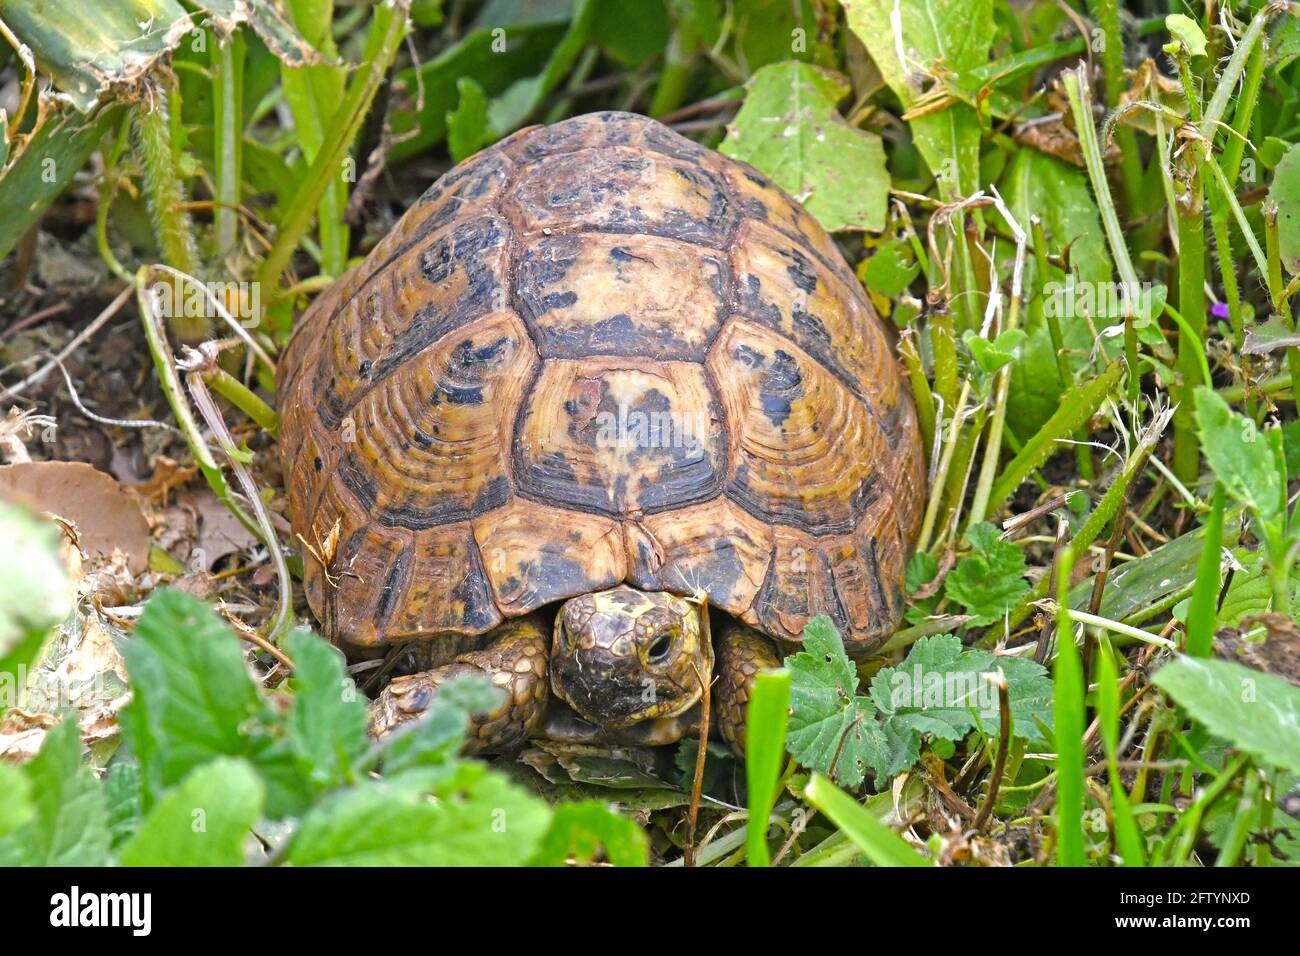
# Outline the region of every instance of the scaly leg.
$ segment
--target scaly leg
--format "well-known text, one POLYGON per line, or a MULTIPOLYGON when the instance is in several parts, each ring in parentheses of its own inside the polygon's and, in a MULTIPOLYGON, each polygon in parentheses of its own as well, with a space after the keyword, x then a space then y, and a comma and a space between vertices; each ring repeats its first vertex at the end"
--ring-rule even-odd
POLYGON ((546 629, 537 617, 529 616, 505 623, 490 634, 483 648, 458 655, 451 663, 423 672, 393 679, 370 707, 370 732, 377 737, 385 736, 403 723, 420 717, 429 706, 441 685, 455 678, 474 675, 486 677, 507 694, 505 702, 494 712, 472 716, 466 747, 467 752, 507 749, 521 743, 540 726, 545 716, 549 696, 548 661, 550 639, 546 629))
POLYGON ((713 716, 718 732, 737 754, 743 756, 745 751, 745 722, 748 703, 755 678, 762 671, 779 668, 782 662, 774 644, 769 638, 742 624, 732 621, 726 624, 715 646, 717 661, 715 682, 712 689, 713 716))

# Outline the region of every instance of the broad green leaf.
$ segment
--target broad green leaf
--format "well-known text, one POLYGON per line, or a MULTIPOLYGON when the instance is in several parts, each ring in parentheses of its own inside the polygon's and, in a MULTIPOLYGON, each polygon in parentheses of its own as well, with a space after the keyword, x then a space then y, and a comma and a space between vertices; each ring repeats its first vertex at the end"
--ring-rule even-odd
POLYGON ((954 741, 977 728, 994 737, 1000 730, 999 693, 990 678, 1001 672, 1006 681, 1015 735, 1033 740, 1039 736, 1038 721, 1051 726, 1051 683, 1043 666, 1021 658, 994 655, 981 650, 963 648, 960 640, 949 633, 919 639, 900 666, 880 669, 871 681, 870 694, 880 714, 886 719, 887 729, 907 729, 954 741))
POLYGON ((36 659, 55 626, 67 618, 74 606, 74 588, 60 554, 60 534, 53 522, 35 516, 19 507, 0 500, 0 540, 5 544, 0 550, 0 693, 7 693, 14 700, 28 679, 26 670, 36 659))
POLYGON ((471 77, 461 77, 458 81, 459 102, 456 109, 447 114, 448 145, 454 161, 460 162, 496 139, 489 125, 488 102, 482 87, 471 77))
POLYGON ((878 231, 884 228, 889 184, 880 137, 849 126, 838 113, 837 105, 850 91, 848 83, 838 74, 793 60, 762 68, 749 82, 745 100, 719 149, 725 154, 752 164, 802 203, 827 231, 850 229, 878 231))
POLYGON ((1293 275, 1300 273, 1300 150, 1293 145, 1278 163, 1274 171, 1268 197, 1277 208, 1277 222, 1279 251, 1283 265, 1293 275))
POLYGON ((119 0, 113 3, 88 5, 77 0, 8 0, 0 5, 0 14, 17 39, 29 47, 41 72, 46 73, 62 94, 82 112, 90 111, 102 93, 113 87, 130 87, 139 84, 151 66, 190 34, 183 22, 187 13, 176 0, 119 0))
POLYGON ((1166 27, 1172 36, 1182 43, 1192 56, 1206 56, 1206 38, 1198 23, 1184 14, 1171 14, 1166 16, 1165 21, 1166 27))
POLYGON ((237 639, 206 606, 193 597, 172 589, 161 589, 151 597, 123 654, 132 683, 133 699, 121 714, 121 726, 141 766, 145 808, 149 808, 166 788, 179 782, 190 770, 218 756, 244 757, 257 767, 268 786, 268 813, 276 818, 301 808, 307 786, 291 743, 273 728, 278 721, 249 677, 237 639))
POLYGON ((121 863, 126 866, 238 866, 244 861, 242 845, 262 813, 266 789, 248 763, 238 759, 220 758, 190 772, 177 787, 171 789, 141 822, 135 834, 121 849, 121 863))
POLYGON ((35 811, 32 801, 31 786, 25 773, 17 768, 0 763, 0 839, 29 823, 35 816, 35 811))
POLYGON ((530 860, 550 823, 551 808, 479 762, 461 762, 440 777, 429 793, 398 780, 368 781, 326 798, 304 815, 288 849, 287 859, 292 865, 369 866, 518 866, 530 860))
POLYGON ((1167 693, 1195 719, 1233 746, 1272 766, 1300 774, 1300 689, 1275 676, 1228 661, 1181 656, 1156 672, 1152 681, 1167 693))
POLYGON ((138 827, 142 814, 141 774, 138 764, 118 758, 112 763, 103 779, 112 843, 116 847, 131 837, 138 827))
POLYGON ((1000 540, 996 527, 985 522, 969 528, 967 536, 973 546, 972 553, 961 559, 945 579, 945 593, 964 608, 971 617, 970 626, 986 625, 1001 619, 1030 588, 1025 578, 1025 558, 1020 549, 1011 542, 1000 540))
POLYGON ((573 803, 563 803, 556 806, 550 824, 536 852, 528 863, 532 866, 562 866, 571 862, 592 863, 603 860, 616 866, 646 866, 648 851, 646 835, 634 820, 625 817, 595 799, 573 803))
POLYGON ((1194 394, 1196 416, 1204 454, 1212 469, 1232 498, 1255 511, 1267 526, 1280 524, 1285 518, 1285 476, 1280 474, 1265 438, 1258 430, 1251 419, 1233 412, 1226 402, 1210 388, 1200 385, 1194 394))
MULTIPOLYGON (((922 69, 934 75, 943 72, 960 76, 986 64, 994 33, 992 0, 843 0, 849 27, 868 50, 887 84, 907 110, 916 105, 923 88, 913 75, 922 69), (902 36, 896 36, 891 24, 894 10, 898 9, 902 36), (899 61, 900 48, 908 62, 899 61)), ((974 108, 964 102, 954 102, 945 107, 913 118, 910 123, 918 149, 946 195, 972 195, 978 187, 980 124, 974 108)))
POLYGON ((858 678, 856 669, 845 653, 841 637, 828 617, 821 615, 811 620, 804 629, 803 650, 785 659, 785 665, 791 673, 791 710, 787 740, 788 750, 802 765, 831 774, 852 789, 861 783, 868 767, 878 759, 878 742, 871 735, 878 731, 871 699, 857 695, 858 678))
POLYGON ((55 866, 104 866, 108 861, 110 839, 104 794, 92 771, 82 763, 80 730, 75 720, 66 719, 47 733, 38 754, 22 768, 28 784, 32 813, 25 823, 0 839, 0 865, 55 866))
POLYGON ((294 692, 288 723, 292 739, 312 782, 321 787, 335 786, 352 781, 352 763, 368 746, 366 735, 367 709, 365 701, 347 672, 340 652, 307 630, 297 629, 286 637, 285 646, 295 666, 291 685, 294 692))
POLYGON ((419 719, 404 727, 386 740, 383 760, 384 772, 390 776, 414 767, 434 767, 444 765, 457 755, 464 742, 470 716, 477 713, 490 713, 502 704, 504 692, 490 683, 486 677, 461 677, 440 686, 428 709, 419 719))
POLYGON ((805 791, 805 799, 834 822, 875 865, 890 867, 925 867, 933 865, 893 830, 884 824, 860 804, 821 774, 814 774, 805 791))
POLYGON ((786 669, 757 674, 752 688, 746 716, 745 743, 747 792, 749 808, 747 820, 747 859, 750 866, 768 865, 770 859, 766 839, 769 817, 777 797, 777 787, 785 755, 785 742, 790 706, 791 675, 786 669))

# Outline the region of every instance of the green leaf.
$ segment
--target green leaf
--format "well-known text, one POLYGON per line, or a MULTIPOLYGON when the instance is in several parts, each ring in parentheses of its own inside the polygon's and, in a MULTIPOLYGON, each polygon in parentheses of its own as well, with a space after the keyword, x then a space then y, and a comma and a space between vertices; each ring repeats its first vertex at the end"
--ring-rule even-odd
POLYGON ((1293 145, 1278 163, 1274 171, 1268 195, 1270 202, 1276 204, 1279 252, 1283 264, 1292 275, 1300 274, 1300 150, 1293 145))
POLYGON ((770 860, 766 839, 769 817, 778 795, 777 787, 785 755, 785 742, 790 704, 791 677, 789 671, 785 669, 758 673, 753 685, 747 710, 745 733, 746 774, 748 803, 747 832, 747 861, 750 866, 767 866, 770 860))
POLYGON ((1280 473, 1269 450, 1269 444, 1251 419, 1233 412, 1226 402, 1208 386, 1198 386, 1194 397, 1197 421, 1204 455, 1230 497, 1252 509, 1264 522, 1266 534, 1270 527, 1276 528, 1285 521, 1285 475, 1280 473))
POLYGON ((265 796, 265 787, 249 765, 238 759, 220 758, 194 770, 176 787, 169 791, 144 819, 135 834, 121 849, 121 863, 126 866, 239 866, 244 860, 242 845, 261 814, 265 796))
POLYGON ((871 683, 870 696, 881 714, 886 718, 887 732, 909 730, 955 741, 977 728, 994 737, 1000 730, 999 693, 990 678, 1001 671, 1006 680, 1015 735, 1033 740, 1039 737, 1038 723, 1051 724, 1052 706, 1051 683, 1045 668, 1033 661, 1009 656, 996 656, 982 650, 964 648, 959 639, 949 633, 919 639, 901 665, 878 670, 871 683))
POLYGON ((518 866, 532 858, 550 822, 551 812, 545 803, 530 795, 481 763, 464 761, 437 774, 437 780, 415 787, 403 779, 414 773, 424 776, 429 771, 415 771, 382 781, 366 781, 327 798, 304 815, 291 841, 286 860, 293 865, 368 866, 518 866))
POLYGON ((849 229, 879 231, 884 228, 890 181, 880 137, 848 126, 837 110, 837 104, 851 91, 848 82, 838 74, 794 60, 763 67, 750 79, 744 104, 731 125, 720 149, 724 154, 751 163, 793 196, 829 231, 849 229))
POLYGON ((59 552, 60 534, 54 523, 0 500, 0 540, 5 544, 0 550, 0 689, 17 690, 27 684, 26 668, 35 661, 54 627, 68 617, 74 606, 74 589, 59 552))
POLYGON ((990 375, 1016 359, 1027 338, 1027 333, 1020 329, 1014 329, 1003 332, 991 341, 983 337, 974 330, 967 330, 963 336, 963 342, 980 368, 986 375, 990 375))
POLYGON ((1165 24, 1171 35, 1183 44, 1192 56, 1206 56, 1206 38, 1199 25, 1191 18, 1183 14, 1170 14, 1165 17, 1165 24))
POLYGON ((107 864, 110 840, 106 807, 102 790, 92 771, 81 762, 81 732, 75 720, 65 719, 47 733, 39 753, 21 769, 28 783, 33 816, 0 840, 0 865, 55 866, 102 866, 107 864))
POLYGON ((646 866, 648 851, 646 835, 634 820, 625 817, 595 799, 573 803, 562 803, 555 807, 551 822, 536 852, 529 862, 529 866, 562 866, 571 862, 594 863, 603 860, 616 866, 646 866))
POLYGON ((31 786, 26 775, 20 769, 0 763, 0 839, 24 826, 34 819, 35 811, 31 797, 31 786))
MULTIPOLYGON (((960 80, 962 75, 986 64, 994 35, 992 0, 843 0, 849 27, 868 50, 887 84, 907 110, 916 104, 923 88, 913 77, 916 66, 960 80), (902 36, 896 38, 890 22, 896 8, 900 15, 902 36), (913 62, 901 63, 898 54, 900 47, 913 62)), ((946 195, 972 195, 978 187, 980 123, 974 108, 963 101, 913 118, 910 123, 917 147, 946 195)))
POLYGON ((879 741, 870 735, 878 733, 871 699, 856 694, 858 678, 856 669, 845 653, 841 638, 828 616, 821 615, 808 622, 803 633, 803 650, 784 661, 791 674, 791 710, 787 740, 788 751, 804 766, 826 773, 832 773, 837 780, 855 789, 863 780, 867 767, 879 760, 879 741))
POLYGON ((139 765, 119 758, 112 763, 104 779, 104 788, 112 843, 116 847, 131 837, 138 828, 142 813, 141 775, 139 765))
POLYGON ((805 798, 832 821, 876 866, 897 867, 927 867, 933 865, 894 831, 883 823, 850 796, 838 788, 828 778, 814 773, 805 791, 805 798))
POLYGON ((448 145, 454 161, 458 163, 497 139, 490 127, 488 116, 488 100, 482 87, 472 77, 460 77, 457 82, 459 101, 456 109, 447 114, 448 145))
POLYGON ((285 646, 295 666, 291 685, 294 691, 292 707, 288 716, 288 725, 296 750, 303 760, 304 770, 314 784, 322 789, 353 781, 352 763, 369 745, 366 737, 367 707, 364 699, 347 673, 341 653, 306 629, 296 629, 285 638, 285 646))
POLYGON ((914 553, 908 562, 905 573, 905 589, 908 594, 912 594, 936 578, 938 571, 938 564, 935 558, 927 552, 919 551, 914 553))
POLYGON ((193 597, 172 589, 161 589, 151 597, 123 654, 133 688, 132 702, 122 711, 121 724, 142 769, 144 806, 149 809, 166 788, 179 782, 190 770, 218 756, 243 757, 258 768, 268 786, 268 814, 277 818, 300 809, 306 798, 306 786, 292 742, 282 739, 279 723, 259 694, 247 671, 238 640, 206 606, 193 597))
POLYGON ((1213 733, 1238 749, 1269 765, 1300 774, 1300 689, 1275 676, 1228 661, 1181 656, 1156 672, 1152 681, 1213 733))
POLYGON ((1001 620, 1030 588, 1025 578, 1025 558, 1020 549, 1010 542, 1001 540, 995 526, 985 522, 971 527, 966 534, 973 547, 972 553, 960 560, 945 579, 945 594, 962 606, 971 617, 970 626, 982 626, 1001 620))
POLYGON ((1079 383, 1064 393, 1060 398, 1056 410, 1004 468, 990 493, 989 512, 993 513, 1003 505, 1029 473, 1043 464, 1053 453, 1061 448, 1058 439, 1068 436, 1089 420, 1116 387, 1124 368, 1123 361, 1115 361, 1098 376, 1079 383))
POLYGON ((391 776, 410 768, 442 766, 454 758, 462 747, 471 714, 490 713, 500 706, 504 698, 504 691, 494 686, 484 677, 459 677, 441 686, 423 716, 387 738, 383 761, 385 774, 391 776))

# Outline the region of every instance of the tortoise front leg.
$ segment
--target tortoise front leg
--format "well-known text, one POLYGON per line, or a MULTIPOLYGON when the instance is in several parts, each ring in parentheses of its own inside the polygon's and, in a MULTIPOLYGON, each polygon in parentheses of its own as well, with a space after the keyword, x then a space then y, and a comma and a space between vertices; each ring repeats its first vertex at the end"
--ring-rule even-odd
POLYGON ((383 737, 405 722, 418 718, 427 710, 442 683, 464 676, 484 676, 508 694, 504 703, 493 712, 472 716, 466 746, 468 752, 508 749, 520 743, 540 726, 545 716, 549 694, 548 668, 549 636, 541 621, 533 615, 505 623, 489 635, 483 648, 458 655, 451 663, 423 672, 393 679, 370 707, 370 732, 377 737, 383 737))
POLYGON ((712 691, 713 717, 718 732, 737 754, 743 756, 745 752, 745 722, 748 703, 755 678, 760 672, 781 667, 782 663, 774 642, 752 628, 730 620, 724 627, 715 647, 716 655, 716 678, 712 691))

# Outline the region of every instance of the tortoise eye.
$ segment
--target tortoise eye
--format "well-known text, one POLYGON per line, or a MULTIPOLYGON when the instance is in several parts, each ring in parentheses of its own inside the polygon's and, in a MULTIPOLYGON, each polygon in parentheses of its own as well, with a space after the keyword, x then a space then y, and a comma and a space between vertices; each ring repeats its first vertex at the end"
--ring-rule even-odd
POLYGON ((658 636, 647 651, 647 661, 654 663, 660 662, 667 657, 671 650, 672 646, 672 635, 665 633, 658 636))

